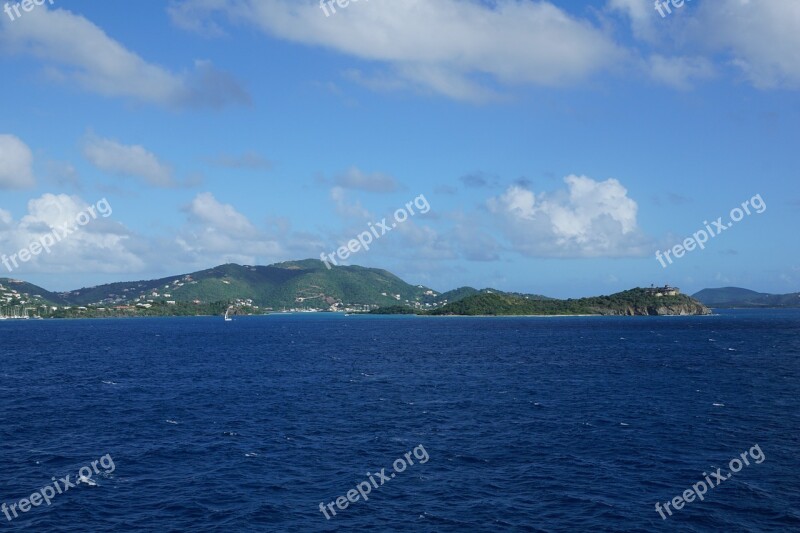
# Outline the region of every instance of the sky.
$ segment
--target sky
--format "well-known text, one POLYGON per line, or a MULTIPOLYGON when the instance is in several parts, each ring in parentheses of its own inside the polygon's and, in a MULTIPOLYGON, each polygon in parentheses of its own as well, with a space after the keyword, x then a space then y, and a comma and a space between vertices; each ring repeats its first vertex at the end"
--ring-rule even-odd
POLYGON ((0 255, 0 276, 22 279, 59 292, 104 283, 178 275, 230 262, 251 265, 332 256, 337 263, 387 269, 407 281, 443 291, 463 286, 569 297, 607 294, 637 286, 670 284, 690 293, 709 287, 737 286, 773 293, 800 292, 800 256, 797 233, 800 204, 800 3, 795 0, 698 0, 654 5, 653 0, 353 0, 341 3, 298 0, 194 0, 118 2, 38 0, 43 5, 8 3, 0 18, 0 74, 5 91, 0 113, 0 255), (340 250, 359 235, 367 246, 340 250))

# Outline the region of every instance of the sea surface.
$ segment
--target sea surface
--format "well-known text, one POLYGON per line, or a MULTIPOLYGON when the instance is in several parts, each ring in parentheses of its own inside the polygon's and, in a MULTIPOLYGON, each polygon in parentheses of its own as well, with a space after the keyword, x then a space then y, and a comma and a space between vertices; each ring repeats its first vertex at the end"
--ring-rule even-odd
POLYGON ((7 507, 71 474, 71 483, 86 465, 91 481, 69 489, 10 521, 0 513, 0 529, 13 531, 515 531, 800 531, 800 310, 723 311, 707 317, 454 318, 345 316, 326 314, 274 315, 264 317, 147 319, 0 322, 0 499, 7 507), (654 504, 671 500, 757 445, 763 454, 718 486, 662 519, 654 504), (360 483, 367 501, 353 491, 360 483))

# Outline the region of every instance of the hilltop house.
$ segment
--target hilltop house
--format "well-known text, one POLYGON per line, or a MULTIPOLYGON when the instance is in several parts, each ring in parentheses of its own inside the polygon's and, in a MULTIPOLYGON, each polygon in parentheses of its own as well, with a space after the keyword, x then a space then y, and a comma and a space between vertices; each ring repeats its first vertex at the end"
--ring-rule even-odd
POLYGON ((680 294, 680 289, 666 285, 662 287, 657 287, 651 286, 651 288, 645 290, 650 294, 656 297, 671 296, 676 296, 680 294))

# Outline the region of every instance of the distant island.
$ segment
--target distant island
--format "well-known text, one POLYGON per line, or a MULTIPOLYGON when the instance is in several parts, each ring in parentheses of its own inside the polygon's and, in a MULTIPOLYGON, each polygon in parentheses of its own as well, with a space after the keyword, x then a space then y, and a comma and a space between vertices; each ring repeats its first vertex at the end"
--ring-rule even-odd
POLYGON ((763 308, 800 308, 800 293, 779 294, 761 293, 747 289, 735 287, 725 287, 713 289, 704 289, 694 294, 693 298, 708 306, 716 308, 748 308, 752 309, 763 308))
POLYGON ((113 283, 63 292, 53 292, 20 280, 0 278, 0 319, 17 318, 88 318, 221 315, 253 315, 284 312, 324 312, 474 316, 481 315, 703 315, 711 312, 707 306, 671 287, 638 288, 606 296, 561 300, 535 294, 523 294, 468 287, 442 292, 420 285, 411 285, 386 270, 353 266, 338 266, 328 270, 320 260, 310 259, 263 266, 229 264, 189 274, 183 274, 160 279, 113 283))
POLYGON ((607 296, 562 300, 541 298, 490 291, 470 296, 430 311, 415 310, 401 305, 380 309, 370 312, 374 314, 413 314, 437 316, 544 316, 563 315, 642 316, 678 316, 711 314, 711 310, 693 298, 680 294, 677 289, 669 287, 654 289, 637 288, 607 296))

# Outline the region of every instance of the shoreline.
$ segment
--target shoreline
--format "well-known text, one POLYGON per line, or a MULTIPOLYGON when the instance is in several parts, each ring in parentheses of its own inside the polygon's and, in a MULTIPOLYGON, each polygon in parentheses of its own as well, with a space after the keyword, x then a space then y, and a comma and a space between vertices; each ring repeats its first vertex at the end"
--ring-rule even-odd
MULTIPOLYGON (((721 316, 717 313, 686 315, 618 315, 584 314, 534 315, 427 315, 405 314, 382 314, 356 313, 346 318, 358 316, 385 317, 405 317, 439 319, 444 318, 566 318, 570 317, 581 318, 591 317, 608 318, 661 317, 686 317, 709 316, 721 316)), ((0 320, 0 323, 9 322, 30 322, 55 321, 96 320, 129 320, 133 319, 214 318, 223 318, 223 315, 174 315, 172 316, 119 316, 97 317, 68 317, 32 319, 12 319, 0 320)), ((306 312, 286 313, 280 312, 256 315, 242 315, 235 317, 234 321, 241 318, 250 318, 276 316, 338 316, 345 318, 344 314, 327 312, 311 313, 306 312)))
POLYGON ((595 314, 591 315, 372 315, 375 316, 413 316, 423 318, 556 318, 579 317, 631 318, 639 316, 651 316, 656 317, 675 316, 679 317, 700 316, 714 316, 707 314, 685 315, 606 315, 595 314))

